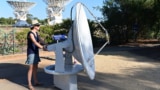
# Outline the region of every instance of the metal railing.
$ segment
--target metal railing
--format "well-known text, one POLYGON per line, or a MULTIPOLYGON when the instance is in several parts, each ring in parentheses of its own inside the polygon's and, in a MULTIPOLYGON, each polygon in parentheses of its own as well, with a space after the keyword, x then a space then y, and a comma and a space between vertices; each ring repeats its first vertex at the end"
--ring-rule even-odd
POLYGON ((8 32, 9 33, 2 31, 4 30, 0 30, 0 41, 1 39, 0 44, 0 54, 4 55, 8 54, 12 54, 10 53, 14 54, 16 49, 15 38, 15 34, 16 30, 14 28, 12 31, 8 32))

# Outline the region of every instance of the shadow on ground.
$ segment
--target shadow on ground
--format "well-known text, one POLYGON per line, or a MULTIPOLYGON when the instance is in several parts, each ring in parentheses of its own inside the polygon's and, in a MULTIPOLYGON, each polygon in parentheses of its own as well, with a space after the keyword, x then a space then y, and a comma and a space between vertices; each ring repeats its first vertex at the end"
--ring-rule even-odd
POLYGON ((54 60, 56 59, 51 57, 45 56, 46 57, 43 56, 39 57, 42 59, 50 60, 54 60))
MULTIPOLYGON (((138 46, 140 45, 134 46, 124 46, 126 45, 122 46, 124 45, 120 46, 113 46, 104 48, 99 54, 102 55, 117 55, 121 56, 134 58, 133 55, 135 55, 145 57, 150 59, 150 63, 151 62, 160 62, 160 52, 159 54, 160 48, 160 44, 156 45, 153 44, 153 46, 138 46)), ((149 62, 148 60, 141 60, 135 59, 142 62, 149 62)), ((97 50, 96 48, 95 53, 97 50)))
MULTIPOLYGON (((106 73, 106 71, 103 73, 97 71, 96 74, 96 76, 94 80, 90 80, 88 76, 83 72, 79 73, 78 76, 78 90, 160 90, 160 68, 159 66, 155 67, 157 66, 151 68, 149 67, 137 68, 135 67, 131 68, 127 68, 123 69, 123 73, 129 73, 124 75, 120 74, 116 74, 106 73)), ((155 62, 155 60, 158 64, 160 60, 160 52, 159 54, 160 49, 160 45, 155 46, 150 47, 142 46, 144 47, 136 46, 133 47, 129 46, 119 46, 107 47, 101 51, 100 55, 118 55, 126 57, 130 57, 135 58, 134 60, 138 61, 149 62, 155 62), (136 59, 137 58, 133 56, 135 55, 142 56, 142 57, 151 58, 147 60, 144 60, 136 59), (130 54, 125 54, 128 53, 130 54)), ((0 79, 6 79, 16 84, 18 84, 22 86, 27 87, 27 74, 28 66, 20 63, 16 63, 16 61, 13 63, 0 63, 0 79)), ((39 68, 38 73, 38 77, 40 80, 44 85, 45 86, 40 87, 36 87, 36 90, 59 90, 53 86, 53 75, 46 74, 43 69, 44 68, 39 68)), ((52 58, 49 59, 53 60, 52 58)))
MULTIPOLYGON (((159 85, 160 85, 160 77, 155 75, 160 75, 160 68, 140 68, 142 69, 137 68, 133 75, 123 75, 104 73, 96 72, 96 75, 95 80, 90 80, 88 76, 84 73, 82 72, 78 74, 78 90, 134 90, 137 88, 139 88, 135 90, 137 90, 156 90, 160 89, 160 87, 153 87, 144 82, 148 82, 155 83, 159 85), (153 74, 156 73, 158 74, 153 74), (158 78, 155 78, 156 77, 158 78)), ((6 79, 14 83, 18 84, 22 86, 27 87, 27 76, 26 78, 27 73, 27 69, 28 69, 26 65, 18 64, 5 63, 1 63, 0 66, 0 78, 2 79, 6 79)), ((38 78, 39 78, 42 83, 43 81, 44 86, 40 87, 36 87, 36 90, 60 90, 53 86, 53 79, 52 75, 46 74, 43 70, 43 68, 40 68, 38 72, 38 78)), ((125 69, 124 72, 126 72, 125 69)))
MULTIPOLYGON (((1 63, 0 66, 0 79, 6 79, 14 83, 18 84, 27 88, 27 74, 28 66, 20 64, 16 63, 18 64, 8 63, 1 63)), ((52 75, 51 75, 44 73, 43 69, 41 67, 38 71, 38 77, 40 80, 40 82, 43 82, 44 86, 43 84, 43 88, 48 88, 52 86, 53 85, 52 82, 52 75)), ((41 90, 43 90, 42 88, 41 90)), ((56 88, 55 90, 57 90, 56 88)))
POLYGON ((149 58, 154 59, 154 61, 159 61, 160 63, 160 52, 159 54, 160 50, 160 45, 156 46, 150 47, 145 47, 137 49, 130 50, 129 52, 136 55, 143 56, 149 58))

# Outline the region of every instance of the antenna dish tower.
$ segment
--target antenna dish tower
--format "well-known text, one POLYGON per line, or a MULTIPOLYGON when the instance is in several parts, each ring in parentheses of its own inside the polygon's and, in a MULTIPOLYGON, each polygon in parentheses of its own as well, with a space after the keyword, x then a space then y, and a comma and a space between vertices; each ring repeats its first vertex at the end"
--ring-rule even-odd
POLYGON ((14 14, 16 18, 17 21, 14 26, 20 27, 29 26, 31 26, 26 22, 27 18, 27 15, 30 8, 36 4, 33 2, 27 2, 27 0, 16 0, 12 1, 14 0, 10 0, 8 1, 7 1, 10 6, 14 9, 14 14))
POLYGON ((47 12, 49 20, 49 22, 48 20, 49 25, 53 25, 57 23, 61 23, 62 21, 62 12, 64 8, 68 3, 72 1, 73 0, 42 0, 48 5, 47 10, 47 12))

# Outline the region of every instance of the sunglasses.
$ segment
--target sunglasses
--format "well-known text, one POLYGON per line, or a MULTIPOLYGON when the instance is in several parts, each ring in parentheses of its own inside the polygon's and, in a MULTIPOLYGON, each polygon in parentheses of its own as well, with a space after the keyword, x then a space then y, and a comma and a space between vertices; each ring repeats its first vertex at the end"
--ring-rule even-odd
POLYGON ((41 25, 34 25, 38 27, 41 25))

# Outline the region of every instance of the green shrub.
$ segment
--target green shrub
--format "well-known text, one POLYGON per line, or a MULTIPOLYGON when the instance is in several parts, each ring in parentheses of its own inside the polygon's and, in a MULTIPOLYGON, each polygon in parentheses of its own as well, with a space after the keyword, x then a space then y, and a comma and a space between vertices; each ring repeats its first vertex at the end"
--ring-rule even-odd
POLYGON ((27 44, 27 34, 29 31, 29 29, 25 29, 16 33, 16 39, 18 43, 18 45, 23 46, 27 44))
POLYGON ((48 44, 53 42, 52 38, 53 32, 54 34, 53 26, 41 26, 40 31, 40 37, 46 42, 44 43, 48 43, 48 44))

